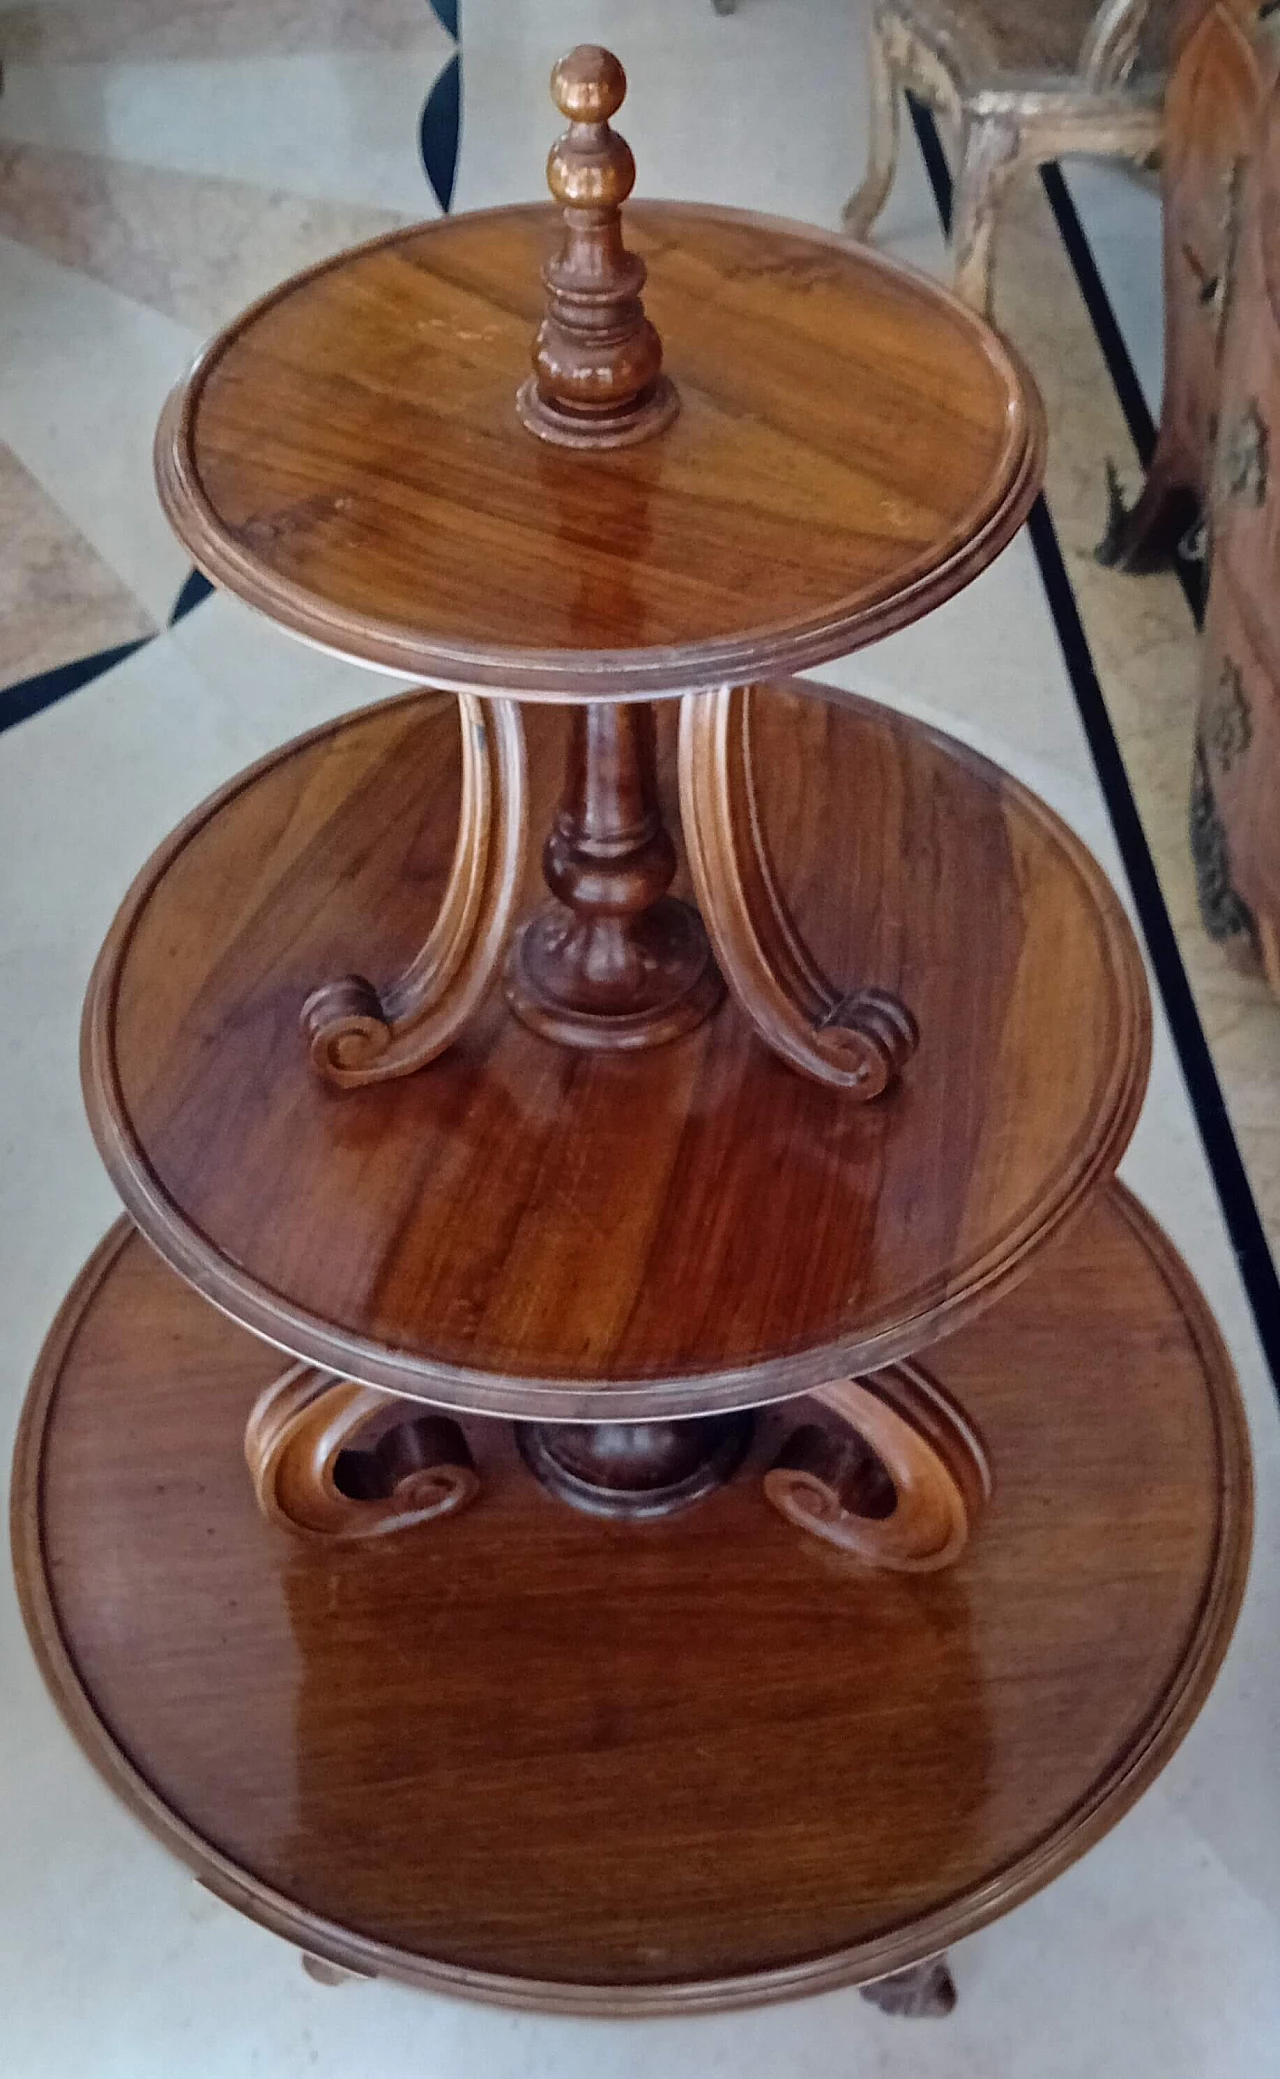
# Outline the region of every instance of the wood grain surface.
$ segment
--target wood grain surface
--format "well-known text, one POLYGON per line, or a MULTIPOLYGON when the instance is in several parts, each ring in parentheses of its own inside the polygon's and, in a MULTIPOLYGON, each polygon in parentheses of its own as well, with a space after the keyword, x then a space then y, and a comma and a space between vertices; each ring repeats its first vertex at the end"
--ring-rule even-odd
POLYGON ((775 219, 689 204, 634 203, 624 211, 626 241, 648 267, 645 301, 682 403, 676 423, 636 448, 584 455, 547 446, 520 425, 514 400, 544 301, 540 273, 560 221, 553 206, 522 206, 416 226, 326 262, 267 296, 210 345, 167 407, 156 442, 160 495, 179 535, 205 572, 293 631, 365 662, 465 689, 505 689, 524 699, 616 698, 738 681, 826 661, 924 613, 983 569, 1022 522, 1040 481, 1044 423, 1033 385, 1007 346, 936 284, 830 234, 775 219))
POLYGON ((1188 1275, 1132 1199, 1110 1186, 1019 1290, 931 1355, 931 1369, 980 1426, 994 1471, 993 1502, 960 1562, 946 1574, 879 1574, 797 1531, 764 1503, 759 1476, 804 1403, 758 1417, 757 1446, 737 1477, 690 1511, 649 1524, 605 1522, 553 1501, 520 1465, 507 1423, 464 1420, 481 1487, 467 1512, 362 1546, 314 1546, 265 1522, 242 1462, 244 1416, 280 1359, 187 1288, 123 1222, 74 1289, 40 1364, 18 1444, 13 1503, 16 1563, 28 1625, 52 1691, 88 1753, 140 1816, 223 1898, 330 1962, 456 1993, 598 2014, 660 2011, 764 2000, 875 1977, 937 1952, 1043 1884, 1110 1827, 1164 1763, 1206 1695, 1239 1604, 1248 1542, 1249 1473, 1241 1413, 1222 1344, 1188 1275))
MULTIPOLYGON (((1115 1167, 1141 1104, 1149 1052, 1149 1010, 1140 957, 1116 896, 1078 839, 1011 778, 954 741, 853 697, 784 687, 758 692, 753 724, 761 829, 797 928, 828 975, 890 989, 913 1009, 922 1039, 894 1091, 865 1107, 796 1075, 765 1048, 732 1002, 692 1033, 648 1054, 578 1055, 524 1030, 495 992, 455 1046, 420 1074, 362 1090, 332 1091, 311 1073, 297 1015, 317 979, 356 969, 381 984, 414 952, 449 872, 458 794, 458 728, 450 696, 420 693, 325 727, 243 775, 174 834, 140 876, 105 945, 86 1003, 84 1080, 95 1136, 126 1205, 165 1256, 236 1317, 318 1365, 442 1404, 552 1420, 687 1415, 758 1403, 907 1355, 998 1294, 1115 1167)), ((564 712, 527 708, 531 824, 549 824, 563 762, 564 712)), ((675 783, 674 709, 660 708, 659 780, 669 802, 675 783)), ((525 899, 542 893, 533 859, 525 899)))

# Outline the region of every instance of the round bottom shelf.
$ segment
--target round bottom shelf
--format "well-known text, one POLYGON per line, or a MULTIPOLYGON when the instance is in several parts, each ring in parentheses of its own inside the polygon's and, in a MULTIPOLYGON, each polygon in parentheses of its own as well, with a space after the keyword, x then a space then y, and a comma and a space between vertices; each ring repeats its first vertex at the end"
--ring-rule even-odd
POLYGON ((1229 1635, 1243 1584, 1249 1525, 1248 1451, 1229 1363, 1192 1282, 1148 1217, 1113 1186, 1012 1296, 931 1352, 930 1369, 982 1433, 995 1493, 964 1559, 944 1574, 881 1574, 800 1532, 765 1504, 760 1477, 806 1410, 803 1400, 763 1411, 740 1471, 695 1507, 651 1521, 611 1521, 562 1505, 529 1475, 507 1422, 465 1418, 482 1491, 467 1513, 363 1545, 294 1539, 257 1514, 242 1454, 248 1409, 284 1360, 207 1306, 124 1224, 103 1244, 70 1295, 34 1379, 17 1451, 14 1544, 27 1621, 48 1680, 72 1727, 113 1786, 216 1893, 318 1956, 348 1968, 493 2000, 604 2014, 695 2010, 863 1982, 914 1963, 995 1916, 1051 1877, 1113 1823, 1164 1763, 1204 1699, 1229 1635))

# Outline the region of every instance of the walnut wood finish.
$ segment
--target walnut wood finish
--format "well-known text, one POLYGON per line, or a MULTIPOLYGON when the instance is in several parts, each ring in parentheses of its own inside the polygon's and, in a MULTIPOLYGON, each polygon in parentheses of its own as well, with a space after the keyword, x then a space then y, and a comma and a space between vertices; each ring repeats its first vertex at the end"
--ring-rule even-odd
POLYGON ((245 1435, 245 1454, 258 1503, 269 1520, 321 1537, 360 1538, 381 1535, 451 1514, 473 1498, 478 1485, 465 1440, 455 1421, 422 1413, 421 1407, 298 1363, 278 1377, 253 1404, 245 1435))
MULTIPOLYGON (((312 1077, 297 1041, 297 1014, 317 975, 347 971, 356 951, 376 985, 404 971, 453 859, 460 753, 451 697, 420 693, 330 725, 267 759, 195 813, 143 870, 105 945, 86 1007, 84 1081, 96 1138, 125 1202, 163 1255, 238 1319, 321 1368, 443 1405, 549 1421, 668 1419, 749 1406, 865 1372, 918 1350, 1004 1291, 1113 1168, 1133 1126, 1145 1082, 1150 1020, 1141 962, 1120 905, 1096 863, 1045 806, 966 746, 834 690, 779 686, 752 694, 757 815, 778 890, 819 968, 850 986, 868 977, 914 1008, 922 1038, 895 1091, 868 1107, 787 1071, 732 1004, 670 1046, 632 1054, 576 1053, 546 1044, 492 1000, 427 1074, 336 1093, 312 1077), (983 934, 972 933, 973 888, 983 889, 983 934)), ((551 822, 564 756, 565 715, 526 708, 530 818, 551 822)), ((673 821, 676 712, 658 712, 659 793, 673 821)), ((520 903, 538 899, 534 861, 520 903)))
POLYGON ((868 1562, 902 1572, 930 1572, 957 1561, 991 1492, 991 1471, 985 1450, 969 1419, 919 1365, 899 1365, 857 1380, 839 1381, 817 1390, 805 1424, 793 1431, 764 1481, 765 1495, 790 1521, 868 1562))
MULTIPOLYGON (((885 1575, 803 1534, 762 1505, 757 1481, 798 1419, 795 1407, 764 1411, 742 1472, 697 1507, 649 1524, 607 1522, 552 1503, 520 1466, 507 1423, 465 1419, 481 1493, 464 1513, 402 1536, 313 1549, 263 1520, 243 1471, 244 1416, 279 1364, 276 1354, 214 1311, 122 1225, 80 1279, 49 1340, 22 1420, 12 1493, 15 1554, 26 1619, 45 1673, 74 1731, 113 1786, 213 1891, 326 1962, 456 1993, 599 2014, 701 2009, 874 1980, 915 1965, 1028 1895, 1104 1834, 1163 1765, 1206 1695, 1231 1628, 1246 1568, 1250 1485, 1241 1413, 1220 1339, 1186 1271, 1130 1197, 1110 1186, 1018 1291, 932 1353, 931 1370, 982 1429, 999 1495, 957 1565, 942 1574, 885 1575)), ((346 1119, 378 1092, 332 1102, 346 1119)))
POLYGON ((662 819, 657 780, 655 715, 650 703, 593 703, 571 715, 565 796, 542 855, 546 879, 557 899, 526 922, 513 946, 507 972, 507 1000, 528 1027, 559 1044, 625 1050, 665 1043, 697 1025, 717 1007, 724 993, 701 920, 692 906, 666 894, 676 871, 676 851, 662 819))
POLYGON ((513 401, 540 309, 539 269, 561 220, 549 205, 448 218, 393 234, 302 274, 256 305, 208 347, 166 409, 156 444, 160 494, 177 532, 206 573, 289 629, 353 658, 464 690, 504 690, 523 700, 623 699, 740 681, 821 662, 909 622, 963 586, 999 552, 1023 520, 1040 481, 1044 419, 1032 384, 1009 349, 941 287, 835 237, 778 220, 698 205, 630 203, 627 240, 648 267, 646 301, 683 403, 661 439, 588 456, 528 437, 513 401))
POLYGON ((542 270, 549 306, 533 347, 534 374, 517 392, 517 409, 528 430, 557 445, 600 451, 645 440, 669 425, 680 407, 676 388, 662 372, 662 346, 656 331, 645 317, 640 296, 646 273, 644 262, 624 247, 620 209, 634 187, 635 167, 630 149, 608 124, 625 99, 626 77, 616 56, 598 46, 581 45, 559 62, 551 74, 552 97, 570 127, 552 148, 547 166, 548 185, 564 213, 560 247, 542 270))
POLYGON ((913 1014, 891 993, 873 986, 836 987, 822 971, 797 928, 779 888, 761 825, 750 728, 754 689, 742 687, 684 699, 681 711, 680 758, 681 816, 692 876, 718 959, 738 1002, 764 1041, 785 1060, 818 1081, 863 1100, 880 1096, 895 1081, 920 1041, 913 1014))
POLYGON ((434 927, 406 969, 382 993, 360 973, 321 984, 302 1005, 302 1024, 314 1068, 337 1087, 353 1088, 415 1071, 447 1048, 471 1019, 495 978, 505 948, 523 868, 526 833, 523 734, 517 705, 462 694, 458 700, 461 735, 461 783, 456 847, 434 927))

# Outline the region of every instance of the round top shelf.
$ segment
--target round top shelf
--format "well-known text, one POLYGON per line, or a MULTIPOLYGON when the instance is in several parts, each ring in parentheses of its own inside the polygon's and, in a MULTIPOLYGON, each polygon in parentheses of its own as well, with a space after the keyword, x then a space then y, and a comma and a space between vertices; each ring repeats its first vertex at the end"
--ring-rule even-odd
POLYGON ((515 403, 544 299, 539 273, 560 219, 550 204, 500 209, 414 227, 340 255, 282 285, 214 340, 167 404, 156 443, 160 496, 178 534, 206 574, 297 634, 363 663, 461 688, 557 700, 641 697, 806 668, 888 633, 956 592, 994 558, 1023 520, 1040 482, 1045 429, 1035 388, 1008 347, 973 313, 935 283, 839 237, 778 219, 692 204, 639 203, 624 211, 626 242, 648 265, 645 308, 659 330, 682 408, 666 431, 633 447, 587 454, 551 447, 521 425, 515 403))
MULTIPOLYGON (((567 1420, 691 1414, 764 1403, 906 1355, 951 1330, 1011 1285, 1120 1159, 1145 1088, 1150 1023, 1140 958, 1117 899, 1087 851, 1044 805, 978 755, 927 728, 825 688, 758 687, 751 719, 762 835, 795 926, 829 975, 892 989, 917 1015, 922 1041, 893 1094, 864 1106, 798 1075, 767 1051, 731 1002, 685 1038, 646 1053, 589 1055, 535 1037, 493 996, 456 1045, 420 1073, 363 1090, 333 1091, 310 1071, 298 1013, 316 983, 361 967, 378 986, 401 970, 430 928, 450 859, 458 797, 459 727, 450 696, 419 692, 329 726, 269 757, 194 814, 143 870, 105 945, 86 1004, 85 1092, 100 1150, 134 1219, 172 1265, 239 1321, 316 1364, 438 1405, 567 1420)), ((564 711, 527 709, 532 828, 549 822, 563 764, 564 711)), ((675 710, 660 707, 660 779, 671 788, 675 710)))

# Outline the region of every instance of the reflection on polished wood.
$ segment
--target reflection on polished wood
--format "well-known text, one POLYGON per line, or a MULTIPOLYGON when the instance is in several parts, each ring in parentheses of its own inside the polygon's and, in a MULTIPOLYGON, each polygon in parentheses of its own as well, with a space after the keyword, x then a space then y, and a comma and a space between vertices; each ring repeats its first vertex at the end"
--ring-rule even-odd
MULTIPOLYGON (((881 985, 915 1012, 922 1038, 897 1087, 875 1105, 856 1105, 777 1062, 733 1004, 670 1045, 639 1053, 571 1053, 531 1034, 494 998, 428 1073, 339 1094, 317 1082, 297 1044, 297 1014, 317 975, 350 970, 356 948, 374 982, 403 973, 449 874, 457 816, 459 743, 451 697, 420 693, 331 725, 273 755, 197 812, 144 869, 104 948, 85 1013, 85 1090, 99 1146, 128 1206, 163 1255, 235 1316, 318 1367, 444 1405, 550 1421, 674 1418, 747 1406, 865 1372, 912 1353, 1000 1294, 1115 1167, 1145 1086, 1150 1021, 1141 961, 1119 903, 1094 860, 1045 806, 967 747, 851 696, 783 686, 752 694, 758 817, 776 885, 823 974, 881 985), (984 930, 972 931, 974 887, 982 887, 984 930)), ((551 823, 564 761, 564 716, 526 708, 531 821, 551 823)), ((668 808, 675 790, 675 704, 659 711, 659 796, 668 808)), ((533 860, 518 909, 539 900, 533 860)))
POLYGON ((217 1893, 328 1962, 457 1993, 598 2014, 690 2010, 875 1980, 929 1958, 1047 1881, 1110 1827, 1165 1762, 1207 1693, 1240 1600, 1248 1536, 1249 1482, 1243 1419, 1221 1341, 1186 1271, 1129 1196, 1110 1186, 1016 1292, 931 1353, 930 1371, 982 1432, 998 1495, 956 1566, 912 1577, 877 1571, 797 1530, 761 1503, 759 1480, 804 1410, 764 1409, 741 1473, 692 1508, 651 1522, 612 1522, 557 1504, 528 1477, 507 1423, 463 1418, 481 1489, 474 1505, 443 1524, 320 1551, 263 1520, 243 1471, 243 1417, 278 1365, 277 1354, 215 1312, 122 1225, 74 1289, 41 1360, 22 1426, 14 1478, 15 1552, 26 1618, 47 1677, 78 1738, 130 1805, 217 1893))

